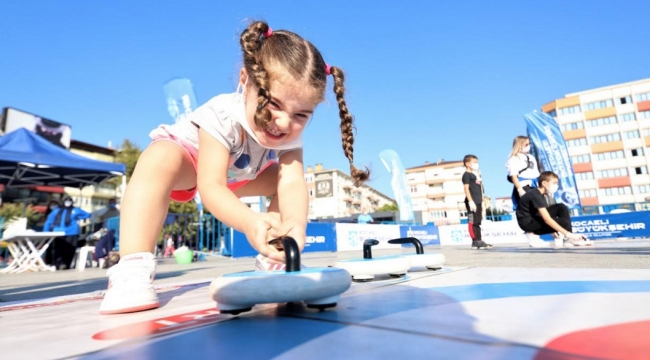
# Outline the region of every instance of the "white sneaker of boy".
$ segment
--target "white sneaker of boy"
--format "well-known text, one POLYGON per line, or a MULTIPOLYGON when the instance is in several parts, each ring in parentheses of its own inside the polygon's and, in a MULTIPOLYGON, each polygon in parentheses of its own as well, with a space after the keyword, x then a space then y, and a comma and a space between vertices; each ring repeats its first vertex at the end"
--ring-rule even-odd
POLYGON ((528 238, 529 242, 529 246, 535 248, 542 248, 549 247, 549 244, 544 241, 537 235, 533 233, 526 233, 526 237, 528 238))
POLYGON ((119 263, 108 269, 107 276, 109 276, 108 288, 100 307, 100 314, 116 314, 134 312, 157 308, 160 304, 155 290, 152 284, 155 276, 156 265, 156 261, 152 253, 136 253, 128 255, 120 259, 119 263))

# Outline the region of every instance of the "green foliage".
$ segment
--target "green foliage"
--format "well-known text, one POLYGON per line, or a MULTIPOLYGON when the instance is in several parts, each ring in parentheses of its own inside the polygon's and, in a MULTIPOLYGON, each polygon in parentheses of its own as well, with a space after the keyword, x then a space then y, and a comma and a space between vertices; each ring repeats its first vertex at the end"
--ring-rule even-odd
POLYGON ((28 220, 28 227, 36 225, 43 215, 35 210, 32 205, 28 205, 25 209, 25 205, 21 203, 4 203, 0 209, 0 218, 4 218, 6 223, 15 217, 26 217, 28 220), (24 209, 24 215, 22 214, 24 209))
MULTIPOLYGON (((126 165, 126 172, 127 182, 129 181, 132 175, 136 165, 138 159, 142 152, 140 148, 129 140, 125 139, 117 152, 115 159, 115 163, 122 163, 126 165)), ((120 186, 122 181, 121 177, 115 177, 107 181, 116 187, 120 186)))
POLYGON ((486 209, 486 215, 490 216, 493 215, 505 215, 509 213, 506 211, 493 208, 492 209, 491 207, 486 209))
POLYGON ((386 204, 375 211, 379 212, 397 212, 399 211, 398 206, 396 203, 391 203, 393 204, 386 204))

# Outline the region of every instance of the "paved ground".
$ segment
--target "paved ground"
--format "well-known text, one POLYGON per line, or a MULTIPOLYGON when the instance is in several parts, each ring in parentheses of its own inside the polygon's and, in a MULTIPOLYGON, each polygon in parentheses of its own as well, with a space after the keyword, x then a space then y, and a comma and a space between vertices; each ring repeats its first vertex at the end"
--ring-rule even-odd
MULTIPOLYGON (((473 250, 467 247, 445 247, 441 249, 425 248, 425 252, 440 251, 446 256, 446 267, 502 267, 525 268, 581 268, 610 269, 650 269, 650 239, 645 240, 597 241, 595 247, 562 249, 532 249, 521 244, 501 245, 490 250, 473 250)), ((104 290, 106 286, 105 270, 92 268, 82 272, 71 270, 53 272, 44 272, 0 275, 0 302, 40 299, 58 296, 85 293, 104 290)), ((209 256, 207 261, 178 266, 173 259, 159 259, 156 284, 200 280, 209 280, 226 273, 252 270, 254 262, 252 258, 233 259, 228 257, 209 256)), ((311 253, 303 254, 303 263, 308 266, 332 266, 336 259, 355 258, 363 256, 360 251, 333 253, 311 253)), ((372 252, 377 255, 393 254, 400 250, 384 250, 372 252)))

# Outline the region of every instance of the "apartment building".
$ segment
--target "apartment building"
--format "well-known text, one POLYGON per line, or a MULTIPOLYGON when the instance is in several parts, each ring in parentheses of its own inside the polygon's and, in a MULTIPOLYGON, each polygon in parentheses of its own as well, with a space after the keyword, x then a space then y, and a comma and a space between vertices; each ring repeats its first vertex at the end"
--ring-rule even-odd
POLYGON ((385 205, 393 204, 395 200, 367 185, 363 185, 355 188, 353 179, 347 174, 339 170, 333 169, 323 169, 322 164, 318 164, 314 167, 308 166, 305 175, 309 196, 309 206, 308 219, 324 219, 341 218, 362 213, 364 209, 371 213, 385 205))
MULTIPOLYGON (((435 163, 427 163, 423 165, 406 169, 406 177, 414 212, 421 212, 422 223, 435 223, 436 225, 457 224, 467 215, 464 203, 465 195, 461 177, 466 170, 461 160, 453 161, 440 160, 435 163)), ((485 209, 491 206, 490 198, 484 197, 483 202, 483 208, 485 209)))
POLYGON ((636 81, 568 94, 563 98, 552 101, 542 106, 542 110, 556 119, 563 133, 572 162, 582 206, 618 204, 650 201, 650 176, 648 170, 650 166, 650 155, 648 151, 650 144, 650 79, 636 81))
MULTIPOLYGON (((75 205, 90 213, 106 208, 110 199, 117 199, 118 203, 122 195, 120 187, 108 182, 104 182, 98 185, 86 186, 81 189, 77 188, 65 187, 64 190, 65 194, 73 198, 75 205)), ((71 140, 70 145, 70 152, 89 158, 96 160, 108 162, 115 162, 116 150, 108 147, 104 147, 76 140, 71 140)))

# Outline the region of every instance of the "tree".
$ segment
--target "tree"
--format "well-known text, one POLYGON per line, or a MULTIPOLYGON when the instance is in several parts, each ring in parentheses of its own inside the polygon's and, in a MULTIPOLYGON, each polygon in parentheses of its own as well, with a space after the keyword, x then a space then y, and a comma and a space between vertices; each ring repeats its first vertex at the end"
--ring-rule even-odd
MULTIPOLYGON (((138 146, 127 139, 125 139, 119 149, 115 158, 115 162, 122 163, 126 165, 126 169, 127 183, 132 175, 136 164, 138 159, 142 152, 142 151, 138 146)), ((117 179, 117 185, 121 184, 121 179, 117 179)))
POLYGON ((5 223, 9 221, 14 218, 21 217, 26 217, 28 222, 27 226, 30 227, 36 225, 43 215, 35 210, 32 205, 28 205, 25 209, 25 204, 21 203, 4 203, 0 208, 0 218, 4 218, 5 223))
POLYGON ((397 212, 399 211, 398 206, 396 203, 391 203, 393 204, 386 204, 381 207, 376 211, 380 212, 397 212))

